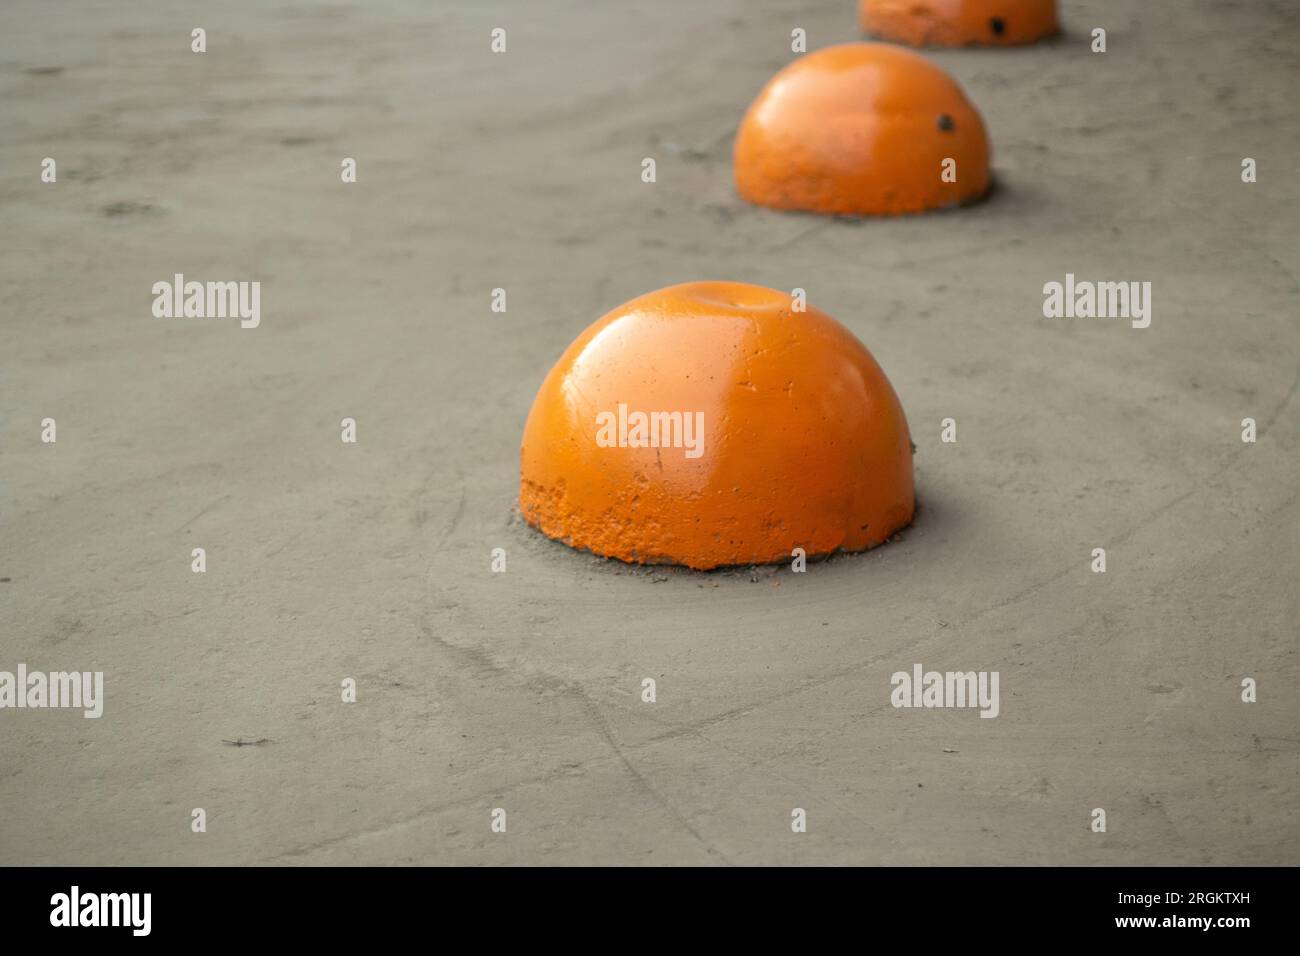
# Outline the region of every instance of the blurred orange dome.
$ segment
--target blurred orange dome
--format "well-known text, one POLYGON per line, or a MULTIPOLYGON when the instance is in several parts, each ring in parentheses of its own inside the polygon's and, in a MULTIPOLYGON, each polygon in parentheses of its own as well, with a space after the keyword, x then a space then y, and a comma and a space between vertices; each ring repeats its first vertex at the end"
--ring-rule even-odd
POLYGON ((859 9, 860 23, 864 32, 885 39, 914 46, 1011 45, 1031 43, 1059 32, 1055 0, 860 0, 859 9))
POLYGON ((989 186, 989 148, 982 118, 953 78, 921 55, 886 43, 851 43, 823 49, 799 58, 776 74, 759 94, 742 121, 734 147, 734 177, 739 194, 748 201, 769 207, 839 214, 875 215, 911 213, 965 202, 982 196, 989 186))

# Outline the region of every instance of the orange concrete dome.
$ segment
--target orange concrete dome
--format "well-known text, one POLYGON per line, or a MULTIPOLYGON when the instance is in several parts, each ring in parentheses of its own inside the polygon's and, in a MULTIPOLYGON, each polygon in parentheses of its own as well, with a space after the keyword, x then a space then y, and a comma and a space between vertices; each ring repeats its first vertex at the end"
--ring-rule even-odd
POLYGON ((829 47, 799 58, 776 74, 761 91, 741 123, 734 147, 734 171, 737 190, 744 199, 763 206, 837 214, 878 215, 913 213, 969 201, 984 195, 989 185, 989 148, 983 121, 958 84, 946 72, 915 52, 882 43, 854 43, 829 47))
POLYGON ((859 0, 860 23, 864 32, 892 41, 915 46, 1012 45, 1032 43, 1059 32, 1055 0, 859 0))
POLYGON ((594 553, 630 562, 686 565, 694 569, 789 561, 796 547, 810 556, 871 548, 911 521, 914 509, 912 456, 908 424, 890 383, 867 349, 837 321, 810 305, 798 312, 790 294, 754 285, 730 282, 692 282, 645 294, 609 312, 578 336, 547 375, 528 415, 521 447, 520 513, 547 536, 594 553))

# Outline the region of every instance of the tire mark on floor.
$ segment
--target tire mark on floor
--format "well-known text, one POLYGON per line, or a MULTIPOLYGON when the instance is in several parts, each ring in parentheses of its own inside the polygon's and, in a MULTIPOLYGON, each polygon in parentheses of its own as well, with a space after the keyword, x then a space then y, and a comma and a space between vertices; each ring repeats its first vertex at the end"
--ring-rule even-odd
POLYGON ((736 865, 720 849, 700 833, 672 802, 655 788, 630 760, 624 748, 618 741, 596 705, 580 686, 566 681, 580 701, 592 724, 610 747, 636 785, 643 793, 669 813, 683 829, 701 845, 708 854, 717 858, 729 866, 736 865))
POLYGON ((671 800, 664 796, 631 761, 625 748, 618 740, 596 704, 581 683, 546 671, 523 673, 501 665, 484 649, 454 644, 437 634, 427 618, 420 624, 423 633, 438 646, 448 652, 458 661, 470 667, 478 678, 503 678, 515 686, 526 688, 536 693, 551 692, 576 704, 586 716, 589 723, 618 759, 637 788, 653 802, 662 807, 705 851, 728 865, 734 865, 727 855, 700 833, 671 800))
POLYGON ((231 495, 227 494, 221 496, 210 503, 202 509, 173 533, 178 533, 187 529, 202 517, 216 508, 229 499, 231 495))

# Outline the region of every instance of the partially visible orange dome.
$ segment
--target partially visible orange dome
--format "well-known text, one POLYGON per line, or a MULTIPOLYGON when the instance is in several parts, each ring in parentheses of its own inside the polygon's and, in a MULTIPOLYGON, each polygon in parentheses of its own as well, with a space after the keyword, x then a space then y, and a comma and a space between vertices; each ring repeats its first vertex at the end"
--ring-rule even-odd
POLYGON ((1055 0, 859 0, 860 23, 864 32, 885 39, 914 46, 1013 45, 1033 43, 1059 31, 1055 0))
POLYGON ((748 201, 765 206, 836 214, 881 215, 921 212, 982 197, 990 185, 989 147, 982 119, 959 85, 946 72, 917 53, 884 43, 853 43, 828 47, 800 58, 777 73, 759 94, 742 121, 734 146, 734 173, 738 193, 748 201))
POLYGON ((548 536, 594 553, 631 562, 680 564, 695 568, 788 561, 796 547, 810 556, 871 548, 911 521, 914 509, 912 457, 907 421, 891 385, 866 348, 838 322, 812 306, 798 312, 789 293, 735 282, 695 282, 657 290, 614 309, 581 333, 546 376, 528 416, 521 447, 520 509, 524 519, 548 536))

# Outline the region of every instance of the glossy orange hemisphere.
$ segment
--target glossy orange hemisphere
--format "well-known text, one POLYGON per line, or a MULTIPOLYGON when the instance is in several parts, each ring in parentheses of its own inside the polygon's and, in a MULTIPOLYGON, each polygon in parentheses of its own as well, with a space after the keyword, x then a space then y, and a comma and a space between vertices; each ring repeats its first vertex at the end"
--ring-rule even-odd
POLYGON ((734 147, 734 169, 737 191, 748 201, 770 207, 840 214, 883 215, 919 212, 972 200, 986 193, 989 183, 989 148, 982 119, 959 86, 945 71, 914 52, 883 43, 854 43, 825 48, 800 58, 776 74, 759 94, 741 123, 734 147), (945 181, 944 168, 955 170, 955 181, 945 181))
POLYGON ((788 561, 797 546, 810 555, 871 548, 911 521, 915 505, 909 428, 891 385, 866 348, 838 322, 812 306, 798 313, 789 294, 738 282, 694 282, 658 290, 617 307, 584 331, 566 350, 538 391, 526 424, 521 449, 520 509, 524 518, 547 535, 581 549, 631 562, 680 564, 695 568, 788 561), (637 429, 635 413, 659 413, 660 428, 637 429))
POLYGON ((1032 43, 1056 33, 1059 29, 1055 0, 859 0, 860 27, 867 33, 896 42, 917 46, 1012 45, 1032 43))

